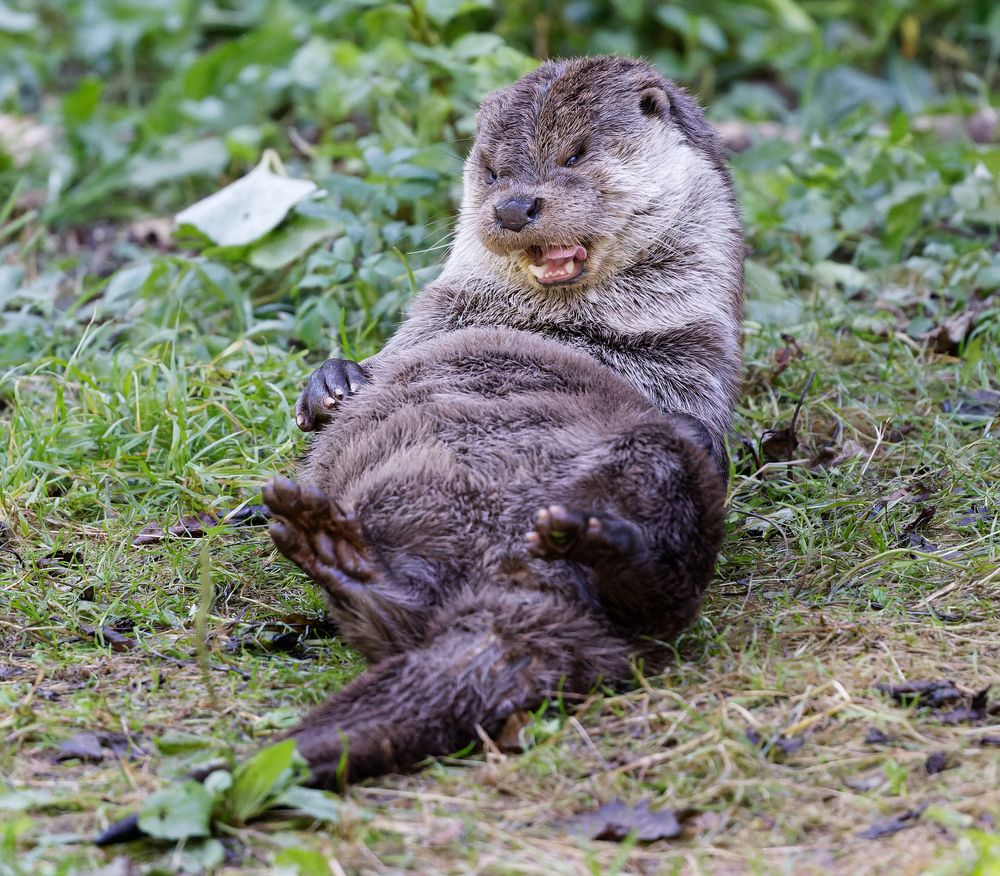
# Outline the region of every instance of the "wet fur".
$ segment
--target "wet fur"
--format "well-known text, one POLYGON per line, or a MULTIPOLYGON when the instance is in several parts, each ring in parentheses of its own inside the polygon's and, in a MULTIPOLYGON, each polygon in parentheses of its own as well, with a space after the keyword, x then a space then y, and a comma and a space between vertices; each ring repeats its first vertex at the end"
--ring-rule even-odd
POLYGON ((405 323, 381 353, 364 363, 370 381, 341 405, 313 445, 296 484, 278 480, 266 489, 276 544, 318 581, 345 636, 375 664, 291 731, 320 786, 411 767, 429 755, 449 754, 476 739, 477 727, 493 734, 510 714, 561 694, 584 694, 601 681, 614 684, 630 679, 630 655, 661 653, 661 646, 695 618, 723 535, 724 441, 738 389, 743 242, 732 190, 713 135, 692 100, 644 63, 617 57, 549 63, 485 101, 465 174, 465 191, 455 244, 439 279, 420 292, 405 323), (539 287, 522 264, 525 245, 586 242, 591 255, 584 281, 564 289, 539 287), (515 236, 490 219, 498 199, 521 193, 545 199, 538 223, 515 236), (553 530, 551 507, 557 518, 580 523, 572 538, 553 530), (586 151, 580 167, 562 168, 568 149, 586 151), (488 183, 486 164, 497 169, 497 182, 488 183))

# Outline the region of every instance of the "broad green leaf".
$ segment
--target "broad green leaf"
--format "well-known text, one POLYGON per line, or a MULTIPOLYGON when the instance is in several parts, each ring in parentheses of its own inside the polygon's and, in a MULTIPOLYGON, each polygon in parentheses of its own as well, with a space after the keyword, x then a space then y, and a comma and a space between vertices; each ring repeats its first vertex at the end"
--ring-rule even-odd
POLYGON ((214 799, 201 783, 190 780, 179 784, 172 785, 152 795, 145 803, 139 813, 139 826, 146 833, 156 838, 173 840, 210 835, 210 825, 214 799))
POLYGON ((153 271, 153 265, 149 262, 140 262, 121 269, 113 275, 105 288, 101 304, 104 310, 127 309, 128 305, 136 298, 153 271))
POLYGON ((163 755, 172 755, 183 754, 202 750, 208 748, 212 749, 224 747, 220 741, 204 735, 177 730, 169 730, 155 740, 156 747, 163 755))
POLYGON ((226 769, 217 769, 210 773, 204 780, 203 784, 207 792, 214 798, 219 798, 232 787, 233 781, 232 773, 226 769))
POLYGON ((258 241, 279 225, 293 207, 316 191, 317 185, 309 180, 291 178, 275 172, 272 168, 276 163, 272 153, 265 153, 264 158, 250 173, 228 186, 183 210, 176 217, 177 223, 191 225, 215 243, 224 246, 240 246, 258 241))
POLYGON ((52 802, 54 796, 48 791, 24 789, 0 793, 0 811, 12 812, 17 811, 26 811, 41 808, 52 802))
POLYGON ((793 0, 769 0, 769 4, 781 22, 788 30, 802 34, 811 34, 817 30, 816 22, 801 5, 793 0))
POLYGON ((976 278, 976 284, 979 289, 985 291, 994 291, 1000 288, 1000 257, 995 257, 991 263, 982 267, 979 271, 976 278))
POLYGON ((166 183, 197 176, 215 177, 222 171, 228 160, 228 151, 220 138, 209 138, 191 142, 175 147, 170 144, 164 144, 162 155, 153 157, 141 154, 130 160, 125 172, 125 181, 132 187, 143 189, 152 189, 166 183))
POLYGON ((160 872, 203 874, 211 873, 224 863, 226 855, 225 848, 219 840, 212 838, 201 840, 189 841, 180 849, 172 849, 163 856, 160 872))
POLYGON ((67 123, 71 125, 79 124, 87 121, 93 116, 99 105, 103 89, 103 83, 98 77, 90 75, 80 80, 75 89, 64 96, 62 103, 63 116, 67 123))
POLYGON ((287 739, 263 749, 235 768, 233 775, 233 783, 227 794, 229 814, 236 823, 243 823, 266 809, 271 798, 280 794, 291 779, 291 771, 295 756, 295 740, 287 739))
POLYGON ((24 12, 13 9, 6 3, 0 3, 0 32, 15 34, 22 34, 30 32, 38 27, 38 16, 31 12, 24 12))
POLYGON ((344 227, 340 222, 299 217, 295 218, 252 249, 248 259, 254 267, 268 271, 280 270, 306 254, 312 247, 324 240, 339 236, 344 233, 344 227))
POLYGON ((339 820, 340 814, 340 807, 338 798, 332 793, 317 789, 304 787, 295 785, 287 789, 275 800, 275 804, 298 810, 311 817, 321 821, 335 822, 339 820))
POLYGON ((849 292, 854 292, 869 287, 871 282, 868 276, 862 271, 852 265, 848 264, 829 261, 821 261, 814 265, 813 272, 818 280, 832 287, 839 285, 849 292))
POLYGON ((746 306, 746 315, 749 320, 762 324, 787 327, 801 322, 803 310, 802 302, 787 291, 777 273, 768 267, 754 260, 748 260, 745 267, 745 277, 748 294, 746 306))
POLYGON ((459 15, 475 10, 489 8, 491 4, 482 0, 424 0, 423 4, 427 15, 439 25, 444 25, 459 15))

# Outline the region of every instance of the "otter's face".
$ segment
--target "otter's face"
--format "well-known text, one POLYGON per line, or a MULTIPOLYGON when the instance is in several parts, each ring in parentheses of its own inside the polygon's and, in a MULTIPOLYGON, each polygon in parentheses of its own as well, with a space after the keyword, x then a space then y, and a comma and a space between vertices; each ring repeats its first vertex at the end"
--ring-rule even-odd
POLYGON ((543 65, 508 88, 488 96, 481 109, 476 140, 466 163, 460 234, 473 232, 483 246, 506 262, 517 284, 538 287, 583 287, 647 259, 662 241, 696 179, 695 166, 703 168, 719 161, 712 132, 694 102, 645 63, 616 57, 606 57, 543 65))

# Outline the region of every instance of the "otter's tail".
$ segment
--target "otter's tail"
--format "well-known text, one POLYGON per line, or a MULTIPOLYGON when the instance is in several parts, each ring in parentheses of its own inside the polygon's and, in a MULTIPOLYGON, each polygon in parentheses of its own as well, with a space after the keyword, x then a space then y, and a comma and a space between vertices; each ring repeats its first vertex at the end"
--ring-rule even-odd
POLYGON ((289 734, 311 766, 310 784, 333 789, 369 776, 408 770, 427 757, 454 753, 477 739, 477 726, 492 734, 517 710, 533 708, 561 693, 585 693, 601 680, 616 682, 629 678, 628 647, 601 618, 555 593, 514 589, 503 592, 470 593, 439 612, 423 645, 380 661, 310 714, 289 734))

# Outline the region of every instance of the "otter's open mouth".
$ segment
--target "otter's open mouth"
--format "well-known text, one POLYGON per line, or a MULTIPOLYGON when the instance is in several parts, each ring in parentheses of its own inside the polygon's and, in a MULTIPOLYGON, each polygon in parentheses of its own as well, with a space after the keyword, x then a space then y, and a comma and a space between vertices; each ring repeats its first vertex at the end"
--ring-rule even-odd
POLYGON ((584 273, 585 268, 584 263, 588 256, 587 249, 579 243, 567 246, 532 247, 524 252, 529 262, 528 269, 540 284, 545 285, 563 284, 575 281, 584 273))

